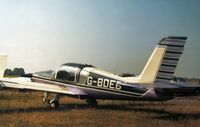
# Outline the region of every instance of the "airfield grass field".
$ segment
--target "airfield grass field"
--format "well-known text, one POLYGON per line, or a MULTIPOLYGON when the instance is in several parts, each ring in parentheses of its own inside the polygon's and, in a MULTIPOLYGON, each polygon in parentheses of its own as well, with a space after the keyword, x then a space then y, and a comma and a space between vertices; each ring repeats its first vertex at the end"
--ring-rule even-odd
POLYGON ((196 97, 184 98, 179 98, 162 103, 160 102, 146 102, 122 101, 102 100, 98 100, 98 106, 94 108, 88 107, 85 101, 66 97, 61 97, 61 108, 57 109, 52 109, 42 102, 43 93, 39 92, 26 93, 22 92, 6 90, 0 90, 0 126, 5 127, 48 127, 102 127, 200 127, 200 98, 196 97))

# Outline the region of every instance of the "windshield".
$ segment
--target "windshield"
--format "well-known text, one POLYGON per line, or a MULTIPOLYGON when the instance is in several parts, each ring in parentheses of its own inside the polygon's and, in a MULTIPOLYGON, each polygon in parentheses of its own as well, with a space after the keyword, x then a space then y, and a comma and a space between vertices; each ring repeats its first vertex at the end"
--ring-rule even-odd
POLYGON ((35 72, 34 75, 47 78, 51 78, 53 76, 50 76, 54 73, 53 72, 52 70, 49 70, 45 71, 35 72))

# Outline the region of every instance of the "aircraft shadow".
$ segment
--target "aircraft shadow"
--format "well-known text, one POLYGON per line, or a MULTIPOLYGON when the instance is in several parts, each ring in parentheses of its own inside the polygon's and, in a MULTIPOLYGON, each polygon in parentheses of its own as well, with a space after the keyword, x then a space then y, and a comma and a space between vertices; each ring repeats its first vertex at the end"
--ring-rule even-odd
POLYGON ((137 106, 135 107, 131 105, 123 105, 113 104, 99 105, 96 107, 91 107, 85 104, 78 104, 70 103, 72 104, 67 104, 61 105, 61 107, 57 109, 53 109, 49 107, 39 107, 21 108, 17 108, 0 110, 0 114, 5 114, 20 113, 29 112, 27 113, 36 112, 52 112, 56 111, 57 112, 61 112, 69 110, 76 110, 74 109, 81 110, 87 109, 104 110, 113 110, 120 111, 139 112, 144 112, 150 114, 155 114, 152 116, 152 119, 157 119, 175 121, 180 121, 186 119, 191 119, 196 120, 200 119, 200 112, 196 113, 189 113, 171 112, 164 109, 157 109, 153 107, 137 107, 137 106))
POLYGON ((151 115, 152 119, 168 120, 173 121, 178 121, 190 119, 196 120, 200 119, 200 112, 194 113, 184 113, 168 111, 164 109, 159 109, 152 107, 154 106, 136 107, 133 106, 129 107, 124 107, 123 105, 119 106, 121 105, 103 105, 99 106, 95 109, 111 110, 120 110, 124 111, 139 112, 144 112, 150 114, 156 114, 152 116, 151 115))

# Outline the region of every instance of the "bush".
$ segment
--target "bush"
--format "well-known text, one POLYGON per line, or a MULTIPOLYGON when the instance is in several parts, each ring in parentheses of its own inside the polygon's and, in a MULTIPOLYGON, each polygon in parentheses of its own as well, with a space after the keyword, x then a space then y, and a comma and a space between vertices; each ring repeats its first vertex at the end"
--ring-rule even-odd
POLYGON ((4 76, 21 76, 25 74, 25 72, 23 68, 14 68, 13 70, 9 69, 6 69, 4 73, 4 76))

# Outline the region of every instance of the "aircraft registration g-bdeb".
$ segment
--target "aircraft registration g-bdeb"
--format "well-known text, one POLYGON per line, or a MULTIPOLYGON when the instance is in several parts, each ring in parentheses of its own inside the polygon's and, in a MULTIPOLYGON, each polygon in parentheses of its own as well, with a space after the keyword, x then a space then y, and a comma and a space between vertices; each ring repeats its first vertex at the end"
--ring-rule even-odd
POLYGON ((97 105, 96 99, 126 100, 149 101, 162 101, 172 99, 178 96, 188 96, 199 95, 200 91, 200 86, 196 85, 192 85, 188 83, 184 82, 171 82, 174 76, 174 73, 181 55, 183 53, 184 47, 187 37, 181 37, 170 36, 162 39, 160 41, 156 46, 141 74, 137 76, 133 77, 122 77, 98 68, 92 65, 73 63, 67 63, 60 66, 54 71, 52 73, 42 72, 37 72, 27 76, 26 78, 3 78, 3 74, 6 67, 7 59, 7 55, 0 55, 0 72, 1 76, 0 81, 0 86, 3 88, 11 88, 25 90, 33 90, 42 91, 45 93, 44 96, 43 101, 49 100, 47 95, 50 93, 56 93, 54 98, 48 102, 51 107, 59 107, 59 101, 61 96, 68 96, 77 98, 85 100, 90 105, 97 105))

